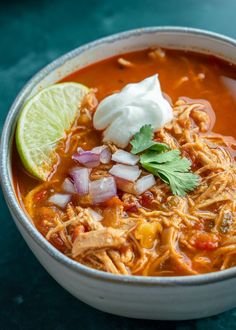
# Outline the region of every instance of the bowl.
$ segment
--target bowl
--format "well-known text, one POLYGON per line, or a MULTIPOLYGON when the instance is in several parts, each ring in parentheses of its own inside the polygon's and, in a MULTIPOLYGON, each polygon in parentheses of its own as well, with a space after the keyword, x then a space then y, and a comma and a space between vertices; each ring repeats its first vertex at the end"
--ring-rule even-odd
POLYGON ((70 259, 58 251, 38 232, 17 200, 13 185, 11 165, 11 152, 17 118, 22 105, 29 97, 45 87, 61 79, 72 72, 87 65, 118 54, 150 47, 157 45, 164 47, 188 50, 215 55, 236 64, 236 41, 221 35, 196 29, 173 27, 152 27, 124 32, 101 39, 78 48, 68 53, 51 63, 32 78, 19 93, 12 106, 6 119, 2 134, 0 152, 1 156, 0 165, 1 182, 4 195, 10 211, 15 223, 28 245, 39 261, 54 279, 63 287, 80 300, 100 310, 118 315, 136 318, 167 320, 182 320, 206 317, 220 313, 236 306, 236 268, 202 275, 173 277, 150 277, 115 275, 95 270, 87 267, 70 259))

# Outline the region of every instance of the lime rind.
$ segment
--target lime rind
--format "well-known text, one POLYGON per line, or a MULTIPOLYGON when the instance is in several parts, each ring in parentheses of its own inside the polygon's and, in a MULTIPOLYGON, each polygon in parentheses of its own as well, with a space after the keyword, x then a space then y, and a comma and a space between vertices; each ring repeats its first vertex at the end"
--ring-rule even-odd
POLYGON ((51 172, 54 165, 57 159, 57 155, 55 150, 58 143, 65 135, 66 131, 68 131, 76 118, 79 114, 81 103, 84 97, 89 91, 87 87, 81 84, 72 82, 56 84, 44 89, 27 101, 23 107, 18 120, 16 132, 16 145, 23 164, 29 173, 42 180, 46 180, 51 172))

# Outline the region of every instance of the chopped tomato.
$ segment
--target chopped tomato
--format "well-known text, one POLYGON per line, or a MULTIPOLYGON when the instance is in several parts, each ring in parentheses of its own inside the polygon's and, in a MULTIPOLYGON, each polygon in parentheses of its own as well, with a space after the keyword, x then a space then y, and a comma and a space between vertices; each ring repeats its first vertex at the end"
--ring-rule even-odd
POLYGON ((137 203, 131 202, 133 203, 125 203, 124 205, 124 209, 125 211, 134 213, 138 211, 138 207, 137 203))
POLYGON ((134 206, 131 206, 127 209, 125 210, 132 213, 134 213, 138 212, 138 206, 136 205, 132 205, 134 206))
POLYGON ((194 246, 198 249, 201 250, 211 251, 216 249, 217 248, 219 244, 218 239, 216 235, 213 235, 209 233, 202 233, 198 234, 195 240, 194 246))
POLYGON ((218 246, 218 242, 206 241, 196 240, 195 245, 196 248, 200 250, 204 250, 208 251, 215 250, 218 246))
POLYGON ((154 199, 154 198, 153 194, 149 191, 144 192, 139 198, 139 201, 142 206, 146 207, 150 206, 150 205, 154 199))

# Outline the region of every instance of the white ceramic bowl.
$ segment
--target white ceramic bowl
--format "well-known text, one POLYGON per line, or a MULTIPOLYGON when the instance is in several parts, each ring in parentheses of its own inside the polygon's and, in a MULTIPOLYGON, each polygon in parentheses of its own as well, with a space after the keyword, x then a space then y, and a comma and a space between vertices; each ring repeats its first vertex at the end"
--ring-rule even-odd
POLYGON ((40 262, 56 281, 73 295, 88 304, 100 310, 119 315, 137 318, 172 320, 180 320, 204 317, 220 313, 236 306, 236 268, 209 274, 184 277, 150 277, 114 275, 88 268, 68 258, 58 251, 38 232, 20 206, 16 198, 12 182, 11 159, 11 151, 13 136, 18 115, 22 105, 28 97, 44 87, 57 81, 72 72, 87 65, 117 54, 133 51, 157 45, 170 48, 183 49, 213 54, 236 64, 236 41, 220 35, 204 31, 186 28, 175 28, 171 27, 159 28, 154 27, 125 32, 99 40, 78 48, 56 60, 34 76, 20 92, 10 110, 3 129, 0 152, 1 156, 0 172, 3 191, 8 205, 15 222, 26 242, 40 262))

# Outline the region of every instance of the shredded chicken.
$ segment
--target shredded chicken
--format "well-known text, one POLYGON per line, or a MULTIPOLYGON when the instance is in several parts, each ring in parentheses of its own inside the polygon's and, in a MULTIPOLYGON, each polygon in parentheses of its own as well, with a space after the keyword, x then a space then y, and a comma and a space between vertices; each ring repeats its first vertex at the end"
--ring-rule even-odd
MULTIPOLYGON (((109 206, 106 210, 98 207, 99 212, 106 217, 100 221, 94 220, 89 212, 89 200, 85 199, 84 204, 79 199, 79 206, 69 204, 66 211, 53 210, 48 205, 37 209, 34 198, 44 190, 49 191, 50 187, 48 183, 42 184, 28 194, 25 200, 27 210, 39 228, 50 242, 63 245, 65 254, 90 267, 116 274, 151 275, 161 276, 190 275, 229 268, 236 265, 236 169, 234 160, 236 141, 232 138, 219 135, 211 132, 215 118, 210 105, 206 102, 181 98, 174 106, 174 120, 155 134, 157 140, 168 144, 171 149, 179 149, 183 155, 192 161, 192 170, 201 177, 200 184, 194 191, 183 197, 173 196, 167 185, 158 179, 148 193, 146 203, 145 198, 128 193, 123 193, 119 200, 122 205, 116 206, 109 206)), ((101 165, 91 171, 90 179, 95 180, 108 175, 112 163, 105 165, 101 165)), ((151 50, 148 56, 166 56, 159 50, 151 50)), ((108 143, 110 149, 113 154, 117 149, 115 145, 108 143)), ((126 60, 120 58, 118 63, 127 65, 126 60)))
POLYGON ((124 231, 118 229, 108 228, 102 228, 97 230, 96 230, 85 233, 80 234, 75 241, 72 248, 72 256, 75 257, 84 252, 85 251, 92 249, 99 249, 111 247, 118 247, 125 243, 125 235, 124 231))
POLYGON ((122 67, 127 68, 131 68, 135 65, 133 63, 121 57, 119 58, 118 59, 118 64, 122 67))
POLYGON ((154 60, 158 58, 159 59, 164 60, 166 55, 164 50, 160 48, 157 48, 150 50, 148 53, 149 58, 154 59, 154 60))

